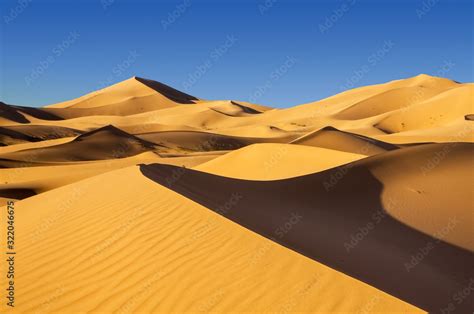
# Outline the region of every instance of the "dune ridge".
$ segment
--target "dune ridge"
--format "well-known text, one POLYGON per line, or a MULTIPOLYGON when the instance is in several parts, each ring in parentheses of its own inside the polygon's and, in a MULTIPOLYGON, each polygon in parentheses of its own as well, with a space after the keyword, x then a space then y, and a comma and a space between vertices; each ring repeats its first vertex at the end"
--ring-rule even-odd
POLYGON ((109 125, 80 135, 73 140, 67 143, 35 149, 28 149, 16 152, 7 153, 0 156, 0 158, 13 160, 37 162, 84 161, 106 159, 112 159, 128 157, 147 151, 152 151, 156 149, 157 145, 127 133, 113 126, 109 125))
MULTIPOLYGON (((386 195, 394 204, 383 204, 379 201, 384 182, 377 180, 374 174, 379 158, 375 157, 355 162, 344 178, 329 190, 327 184, 338 168, 305 176, 275 181, 250 181, 226 178, 187 169, 181 173, 180 179, 171 184, 165 180, 177 171, 176 167, 164 165, 143 165, 139 168, 146 177, 187 197, 239 224, 285 246, 326 265, 372 285, 379 289, 430 312, 440 310, 453 295, 467 286, 474 273, 471 265, 474 261, 472 252, 431 237, 396 220, 389 214, 398 208, 396 195, 386 195), (370 235, 353 245, 349 242, 359 228, 372 221, 379 226, 372 229, 370 235), (279 238, 275 232, 291 216, 302 217, 297 227, 286 230, 285 236, 279 238), (437 246, 413 267, 410 262, 415 253, 430 243, 437 246), (239 195, 239 200, 230 210, 223 207, 230 192, 239 195), (362 187, 358 182, 365 182, 362 187)), ((470 204, 465 204, 464 214, 458 220, 469 219, 471 211, 470 204)), ((467 302, 459 306, 458 311, 468 311, 473 303, 467 302)), ((473 237, 470 227, 464 229, 463 238, 473 237)), ((387 153, 384 158, 397 158, 395 154, 387 153)), ((463 188, 462 183, 450 188, 463 188)), ((417 154, 417 149, 411 149, 409 153, 417 154)), ((468 145, 472 154, 474 146, 468 145)))

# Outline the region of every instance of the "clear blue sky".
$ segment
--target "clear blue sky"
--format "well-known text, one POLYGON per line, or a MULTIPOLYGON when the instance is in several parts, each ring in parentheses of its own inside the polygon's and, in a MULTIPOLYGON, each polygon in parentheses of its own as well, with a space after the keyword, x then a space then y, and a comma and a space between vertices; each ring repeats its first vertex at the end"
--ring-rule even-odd
POLYGON ((473 81, 473 0, 423 0, 371 1, 357 0, 335 1, 263 0, 216 1, 204 0, 150 1, 134 0, 1 0, 0 100, 19 105, 40 106, 74 98, 135 75, 160 81, 201 98, 245 100, 278 107, 285 107, 317 100, 353 87, 383 82, 424 73, 443 76, 462 82, 473 81))

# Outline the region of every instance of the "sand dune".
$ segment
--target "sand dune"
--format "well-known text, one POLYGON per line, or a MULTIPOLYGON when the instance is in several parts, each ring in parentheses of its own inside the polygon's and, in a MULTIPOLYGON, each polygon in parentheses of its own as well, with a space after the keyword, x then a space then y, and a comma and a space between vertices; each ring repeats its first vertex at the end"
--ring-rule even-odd
POLYGON ((191 104, 198 99, 193 96, 188 95, 159 82, 138 77, 133 77, 129 79, 111 86, 86 95, 76 99, 48 106, 45 108, 72 108, 76 109, 83 108, 91 108, 104 107, 104 104, 112 105, 117 103, 119 104, 127 100, 138 100, 142 97, 146 97, 152 95, 161 95, 162 103, 158 104, 165 107, 178 103, 181 104, 191 104))
POLYGON ((0 101, 0 125, 4 125, 8 124, 12 122, 19 123, 23 124, 28 123, 35 118, 43 120, 61 120, 60 117, 48 112, 44 109, 8 105, 0 101))
POLYGON ((29 149, 0 155, 0 158, 5 159, 36 162, 85 161, 92 160, 111 159, 128 157, 148 151, 152 151, 156 149, 156 145, 131 135, 112 126, 107 126, 97 130, 87 133, 81 135, 72 141, 67 143, 36 149, 29 149))
POLYGON ((35 167, 31 166, 26 167, 18 162, 18 167, 13 167, 12 162, 9 168, 0 169, 0 176, 2 180, 0 183, 0 197, 4 197, 4 202, 1 206, 5 205, 7 197, 11 199, 19 200, 88 178, 97 175, 114 170, 142 163, 158 163, 169 164, 188 167, 193 167, 216 158, 217 155, 210 155, 168 158, 162 158, 152 152, 146 152, 134 156, 118 159, 94 161, 90 162, 78 163, 39 164, 35 167))
POLYGON ((74 137, 79 135, 82 133, 81 131, 65 127, 54 126, 34 125, 28 124, 26 125, 14 125, 10 126, 0 127, 0 145, 11 145, 18 144, 24 142, 36 142, 41 141, 61 138, 68 137, 74 137))
POLYGON ((393 133, 405 131, 417 130, 436 127, 441 127, 457 120, 463 120, 463 116, 466 112, 470 112, 474 110, 474 84, 469 84, 457 88, 453 88, 423 102, 407 106, 386 118, 375 126, 387 133, 393 133))
POLYGON ((284 129, 270 124, 259 124, 257 125, 252 125, 219 129, 212 130, 213 132, 224 135, 234 136, 249 137, 257 137, 266 138, 272 141, 275 139, 284 139, 288 142, 301 136, 308 132, 308 130, 300 128, 295 129, 289 128, 286 125, 284 129))
MULTIPOLYGON (((37 109, 0 103, 0 207, 15 199, 18 258, 16 266, 17 313, 37 313, 297 312, 396 313, 436 312, 465 313, 473 311, 474 295, 463 293, 472 286, 474 254, 472 177, 474 162, 473 85, 425 75, 349 90, 325 99, 288 108, 273 108, 236 100, 203 100, 152 80, 135 77, 72 100, 37 109)), ((0 221, 6 231, 5 214, 0 221)))
POLYGON ((305 135, 291 142, 293 144, 313 146, 346 152, 370 156, 399 148, 397 146, 367 137, 338 130, 332 127, 326 127, 322 129, 305 135))
POLYGON ((23 247, 23 257, 18 262, 18 298, 24 301, 18 303, 17 311, 40 312, 171 312, 223 312, 342 311, 349 312, 362 311, 369 304, 374 311, 400 311, 419 312, 416 308, 363 283, 298 254, 256 234, 171 191, 144 178, 136 167, 132 167, 108 173, 39 195, 17 203, 18 221, 18 245, 23 247))
POLYGON ((273 138, 269 139, 265 138, 240 137, 236 136, 221 135, 216 133, 195 131, 165 131, 163 132, 155 132, 136 135, 140 138, 150 142, 172 148, 181 149, 192 151, 208 151, 231 150, 235 150, 254 143, 273 142, 288 142, 295 136, 283 136, 280 138, 273 138))
POLYGON ((474 143, 443 143, 406 148, 379 156, 373 162, 378 163, 371 168, 374 176, 384 184, 384 189, 382 195, 382 203, 394 217, 406 224, 435 237, 439 234, 443 235, 443 240, 467 249, 474 251, 474 239, 472 207, 474 197, 472 193, 474 186, 472 179, 474 161, 472 157, 474 152, 474 143), (455 227, 444 235, 443 231, 450 221, 455 221, 455 227), (398 199, 399 205, 390 207, 391 199, 398 199))
MULTIPOLYGON (((203 130, 218 129, 227 125, 232 126, 237 126, 242 124, 246 125, 252 121, 255 117, 263 116, 263 114, 256 114, 246 113, 242 107, 233 104, 229 101, 211 101, 209 102, 203 102, 195 106, 179 106, 160 110, 152 112, 146 112, 132 116, 129 118, 138 121, 149 121, 149 123, 155 123, 171 125, 182 125, 203 130)), ((247 105, 248 110, 252 109, 257 110, 247 105)), ((254 108, 261 108, 256 106, 254 108)))
POLYGON ((11 146, 23 143, 31 143, 55 139, 71 137, 75 137, 81 134, 82 131, 64 127, 56 126, 34 125, 29 124, 27 125, 16 125, 0 127, 0 146, 11 146))
POLYGON ((73 140, 75 138, 73 137, 64 137, 66 138, 62 138, 50 140, 45 140, 39 141, 33 140, 33 142, 22 142, 17 144, 5 146, 0 146, 0 154, 3 154, 9 152, 13 152, 27 149, 45 147, 52 146, 68 142, 73 140))
MULTIPOLYGON (((474 262, 474 257, 472 253, 409 227, 392 217, 392 212, 396 212, 399 219, 405 204, 401 205, 398 191, 403 190, 403 183, 395 179, 398 169, 388 172, 383 166, 390 167, 394 160, 399 160, 399 150, 382 155, 354 162, 341 180, 333 182, 341 168, 337 168, 306 176, 276 181, 245 181, 217 176, 188 169, 181 173, 179 180, 171 183, 167 181, 178 169, 172 166, 160 165, 141 166, 141 170, 145 176, 187 197, 245 227, 327 265, 430 312, 439 310, 460 290, 467 286, 474 275, 474 271, 470 265, 474 262), (413 266, 409 266, 414 255, 429 244, 436 247, 413 266), (286 230, 283 237, 279 237, 280 229, 291 216, 301 217, 296 227, 286 230), (365 226, 371 234, 352 244, 351 239, 361 228, 365 226), (239 195, 239 200, 230 208, 225 207, 230 192, 239 195), (384 202, 380 202, 383 187, 384 202)), ((472 239, 472 204, 465 199, 471 197, 469 185, 471 178, 469 173, 456 172, 458 180, 432 183, 430 179, 444 175, 444 169, 435 168, 424 181, 426 190, 421 193, 430 193, 430 198, 420 210, 425 211, 423 216, 432 215, 436 229, 446 224, 450 216, 446 211, 453 207, 458 208, 458 220, 469 220, 463 223, 458 235, 445 235, 452 241, 472 239), (458 202, 454 204, 446 201, 444 197, 431 192, 448 188, 460 189, 458 202), (433 184, 439 187, 430 189, 433 184)), ((431 153, 445 148, 442 144, 429 147, 408 149, 403 153, 412 159, 409 170, 424 166, 424 158, 419 156, 419 151, 431 153)), ((419 229, 429 228, 429 223, 421 220, 409 220, 419 229)), ((462 154, 472 153, 474 147, 471 143, 459 146, 462 154)), ((459 311, 469 311, 472 305, 468 302, 460 305, 459 311)), ((408 204, 419 205, 424 199, 419 199, 414 203, 408 198, 408 204)), ((461 168, 473 165, 466 158, 461 168)), ((418 172, 411 171, 404 176, 419 176, 418 172)), ((446 157, 456 163, 457 159, 454 154, 446 157)), ((449 163, 446 168, 456 170, 449 163)))
POLYGON ((11 106, 8 105, 2 102, 0 102, 0 124, 1 122, 3 126, 3 123, 13 121, 13 122, 22 123, 29 123, 29 120, 25 118, 25 116, 17 110, 11 106))
POLYGON ((364 155, 341 152, 322 148, 297 145, 268 143, 266 144, 254 144, 227 154, 197 166, 193 169, 228 177, 255 180, 272 180, 293 177, 324 170, 349 163, 367 157, 364 155))
POLYGON ((42 111, 67 119, 88 116, 125 116, 177 106, 181 104, 194 104, 198 99, 158 82, 137 77, 132 78, 114 85, 81 97, 77 99, 45 107, 42 111))
POLYGON ((447 88, 427 88, 422 85, 417 86, 412 86, 389 90, 381 93, 359 102, 344 110, 337 114, 337 118, 352 120, 361 119, 378 115, 391 111, 397 110, 420 102, 431 98, 445 91, 447 88), (419 95, 415 99, 414 95, 419 95))
POLYGON ((444 143, 448 142, 452 143, 461 142, 474 142, 474 123, 467 121, 457 121, 448 125, 439 127, 434 127, 420 130, 404 131, 404 132, 381 135, 374 136, 375 138, 395 144, 414 144, 426 142, 431 142, 444 143))
POLYGON ((26 142, 36 142, 42 140, 34 136, 30 136, 26 134, 7 128, 3 127, 0 127, 0 146, 6 146, 13 145, 26 142))
POLYGON ((269 109, 262 106, 255 105, 248 103, 240 103, 233 101, 229 101, 224 103, 218 103, 215 105, 210 106, 211 109, 222 114, 234 117, 244 117, 250 115, 260 114, 269 109))

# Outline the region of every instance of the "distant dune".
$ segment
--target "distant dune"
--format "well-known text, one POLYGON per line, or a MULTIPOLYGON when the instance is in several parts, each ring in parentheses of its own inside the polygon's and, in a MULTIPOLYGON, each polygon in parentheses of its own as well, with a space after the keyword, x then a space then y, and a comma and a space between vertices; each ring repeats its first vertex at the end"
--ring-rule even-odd
POLYGON ((198 166, 194 169, 228 177, 255 180, 272 180, 299 176, 332 168, 352 162, 366 157, 365 155, 342 152, 316 147, 307 147, 300 145, 266 143, 268 144, 254 144, 219 157, 198 166))
MULTIPOLYGON (((0 207, 14 200, 17 253, 15 313, 79 313, 272 312, 408 313, 429 312, 469 313, 473 310, 474 218, 474 158, 474 85, 422 74, 411 78, 357 88, 314 102, 281 109, 235 100, 203 100, 156 81, 135 77, 77 98, 40 108, 17 106, 0 102, 0 207)), ((9 311, 2 303, 1 313, 9 311)))
POLYGON ((331 127, 326 127, 324 128, 307 134, 291 142, 293 144, 304 145, 327 148, 347 152, 361 154, 369 156, 396 149, 398 148, 398 146, 360 135, 341 131, 331 127))
POLYGON ((97 160, 112 159, 128 157, 147 151, 152 151, 157 147, 154 144, 138 138, 112 126, 105 126, 105 127, 83 134, 68 143, 35 149, 31 149, 8 153, 0 156, 5 159, 10 159, 23 161, 42 162, 67 162, 97 160))

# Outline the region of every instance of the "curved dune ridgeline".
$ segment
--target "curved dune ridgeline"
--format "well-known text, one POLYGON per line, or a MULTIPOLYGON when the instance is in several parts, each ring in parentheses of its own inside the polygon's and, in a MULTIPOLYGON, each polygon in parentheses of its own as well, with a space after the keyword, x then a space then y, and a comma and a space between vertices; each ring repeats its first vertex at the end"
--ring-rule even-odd
MULTIPOLYGON (((430 236, 408 226, 388 214, 398 206, 396 197, 388 206, 381 203, 381 196, 384 185, 372 173, 378 162, 378 157, 353 163, 343 179, 333 186, 328 185, 340 167, 314 174, 277 181, 250 181, 227 178, 188 169, 181 171, 178 167, 158 164, 141 166, 142 173, 150 179, 187 197, 239 224, 270 239, 326 265, 367 283, 379 289, 430 312, 438 311, 446 306, 453 295, 468 286, 473 275, 474 255, 469 251, 430 236), (357 233, 367 228, 367 234, 360 239, 357 233), (176 180, 168 180, 176 173, 180 174, 176 180), (293 220, 293 225, 285 228, 293 220), (420 251, 423 256, 418 258, 420 251)), ((456 309, 461 314, 472 308, 472 297, 456 309)))

